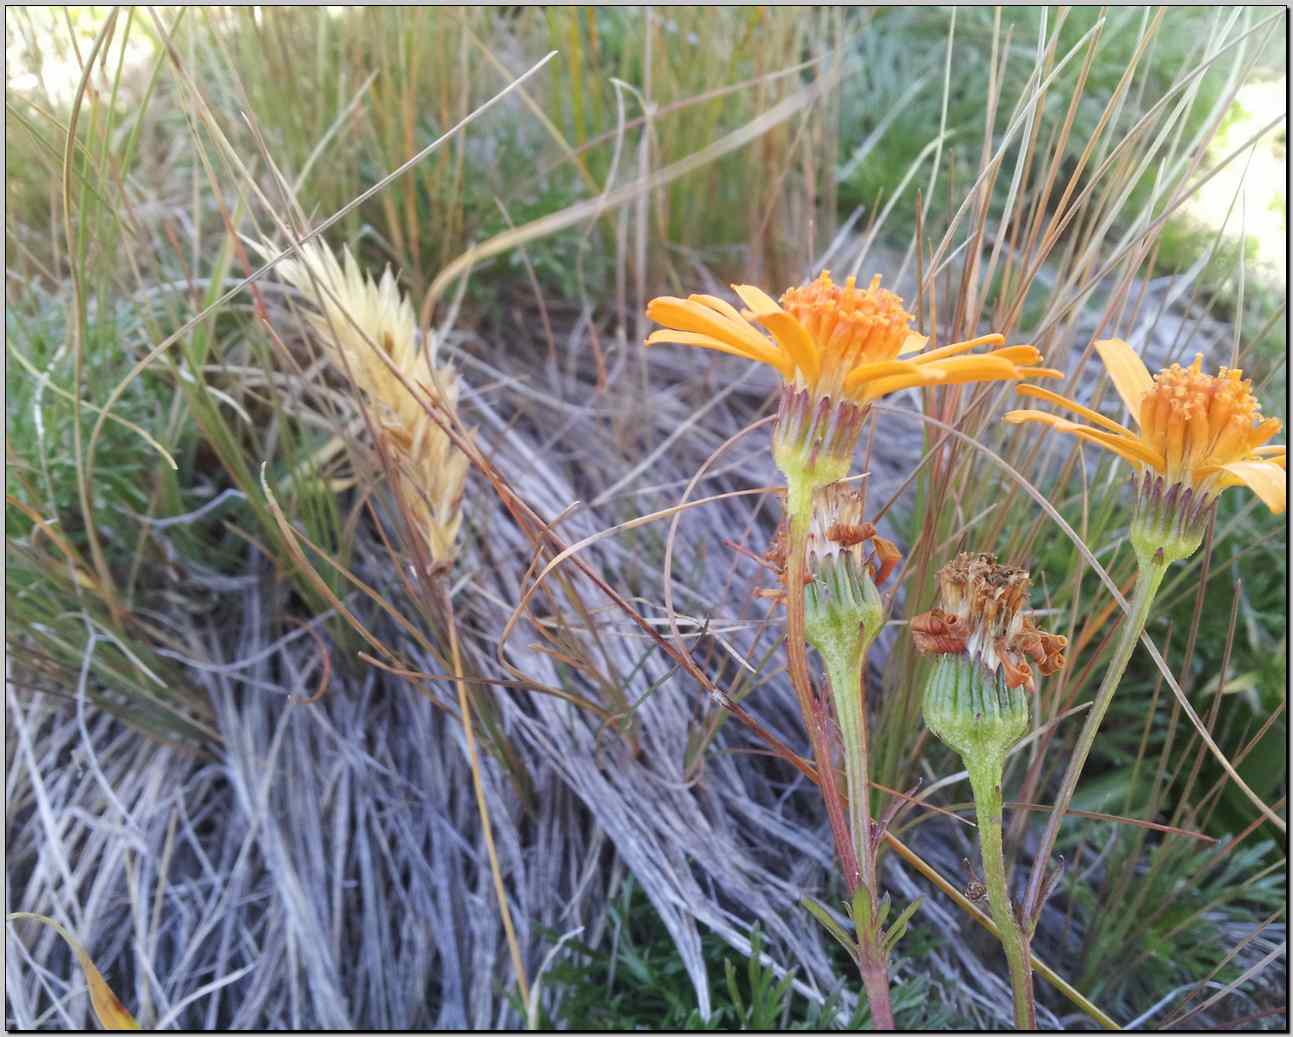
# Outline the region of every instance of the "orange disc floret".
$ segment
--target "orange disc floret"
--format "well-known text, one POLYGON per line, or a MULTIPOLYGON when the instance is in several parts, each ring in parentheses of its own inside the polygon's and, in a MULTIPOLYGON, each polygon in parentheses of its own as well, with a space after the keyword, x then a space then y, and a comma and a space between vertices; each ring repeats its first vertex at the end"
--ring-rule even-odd
POLYGON ((781 298, 781 304, 808 332, 822 353, 822 380, 830 384, 841 383, 846 375, 861 362, 896 360, 912 332, 910 325, 913 316, 905 310, 900 295, 880 287, 880 275, 874 276, 866 289, 857 288, 855 276, 849 276, 841 286, 833 283, 828 271, 823 271, 818 279, 806 285, 788 289, 781 298))
POLYGON ((1168 481, 1193 481, 1202 467, 1225 465, 1246 458, 1278 432, 1282 424, 1275 418, 1261 420, 1260 406, 1253 393, 1251 380, 1243 379, 1241 370, 1222 367, 1216 376, 1203 373, 1201 353, 1187 369, 1176 363, 1154 375, 1153 384, 1140 403, 1140 419, 1143 437, 1160 451, 1165 461, 1168 481))

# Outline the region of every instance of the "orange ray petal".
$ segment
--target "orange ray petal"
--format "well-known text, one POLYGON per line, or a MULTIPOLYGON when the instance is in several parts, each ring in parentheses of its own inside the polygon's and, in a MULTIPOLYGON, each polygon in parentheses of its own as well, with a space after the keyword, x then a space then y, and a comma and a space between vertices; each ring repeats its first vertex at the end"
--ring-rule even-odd
POLYGON ((735 322, 749 324, 736 308, 722 298, 705 294, 696 293, 689 296, 687 301, 699 303, 719 311, 722 315, 735 322))
POLYGON ((1162 472, 1166 462, 1158 452, 1138 438, 1118 436, 1081 425, 1042 411, 1030 410, 1013 410, 1002 416, 1004 420, 1012 424, 1035 422, 1046 425, 1059 431, 1069 433, 1101 446, 1134 463, 1149 465, 1162 472))
POLYGON ((646 340, 646 346, 666 343, 692 346, 721 352, 773 366, 788 381, 795 376, 789 357, 779 353, 769 344, 757 353, 748 349, 744 345, 732 343, 707 335, 695 332, 666 330, 654 331, 646 340))
POLYGON ((1225 473, 1221 480, 1222 486, 1247 485, 1263 501, 1274 514, 1284 513, 1287 493, 1287 474, 1284 468, 1270 461, 1262 460, 1233 462, 1219 467, 1213 466, 1199 470, 1205 474, 1209 469, 1225 473))
POLYGON ((941 384, 947 375, 940 367, 916 366, 912 372, 882 377, 864 383, 862 401, 868 402, 890 393, 917 386, 941 384))
POLYGON ((1135 436, 1132 432, 1120 424, 1094 410, 1042 387, 1024 383, 1015 388, 1018 394, 1043 400, 1071 411, 1116 434, 1135 436))
POLYGON ((929 336, 919 334, 915 332, 910 332, 904 341, 897 356, 902 357, 916 353, 923 349, 929 340, 929 336))
POLYGON ((775 312, 783 312, 781 307, 777 302, 756 286, 744 284, 738 285, 734 284, 731 287, 756 317, 775 312))
POLYGON ((770 330, 783 349, 787 350, 797 366, 810 384, 815 383, 820 373, 820 364, 817 347, 808 333, 798 321, 789 314, 772 298, 756 286, 745 284, 733 284, 732 288, 746 305, 754 319, 770 330))
MULTIPOLYGON (((1061 376, 1059 372, 1050 372, 1044 369, 1020 368, 1006 360, 986 355, 945 359, 941 363, 915 366, 927 376, 925 384, 946 385, 962 384, 981 381, 1009 380, 1040 375, 1045 376, 1061 376)), ((887 378, 882 378, 870 383, 864 392, 864 400, 874 399, 881 395, 914 385, 923 384, 912 376, 897 375, 887 378)))
POLYGON ((990 354, 983 355, 956 357, 928 366, 944 372, 939 380, 940 384, 959 384, 980 380, 1007 380, 1021 377, 1030 372, 1020 368, 1008 360, 994 357, 990 354))
POLYGON ((802 372, 809 385, 814 385, 820 374, 820 361, 818 349, 809 333, 797 319, 788 313, 779 309, 775 312, 756 314, 755 319, 768 329, 802 372))
POLYGON ((937 348, 916 358, 915 363, 926 363, 939 361, 968 351, 981 345, 1002 345, 1005 341, 1004 337, 996 332, 964 341, 937 348))
POLYGON ((759 355, 759 351, 773 349, 772 345, 747 322, 730 320, 720 312, 709 308, 698 302, 665 296, 652 299, 647 308, 648 318, 675 330, 705 334, 731 344, 746 347, 752 355, 759 355))
POLYGON ((983 355, 994 358, 999 358, 1021 366, 1041 364, 1042 355, 1036 347, 1031 345, 1016 345, 994 350, 983 355))
POLYGON ((1126 341, 1119 339, 1098 340, 1094 345, 1104 364, 1117 391, 1139 427, 1141 402, 1144 396, 1153 386, 1153 379, 1143 361, 1126 341))
POLYGON ((845 378, 843 388, 846 393, 853 393, 863 384, 885 377, 897 375, 920 375, 919 379, 911 384, 922 384, 940 377, 942 372, 936 369, 932 372, 911 362, 896 360, 890 361, 872 362, 861 364, 851 370, 845 378))

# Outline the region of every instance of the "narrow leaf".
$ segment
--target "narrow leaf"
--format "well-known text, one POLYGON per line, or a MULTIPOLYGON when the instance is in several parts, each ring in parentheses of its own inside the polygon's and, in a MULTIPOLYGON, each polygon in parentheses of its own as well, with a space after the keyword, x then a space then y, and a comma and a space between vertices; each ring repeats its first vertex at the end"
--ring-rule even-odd
POLYGON ((77 958, 86 980, 93 1009, 101 1027, 106 1030, 118 1031, 139 1030, 140 1026, 108 985, 82 945, 58 922, 45 915, 23 912, 9 914, 6 920, 29 919, 43 923, 55 929, 70 947, 77 958))
POLYGON ((852 955, 856 953, 855 943, 847 932, 835 921, 826 908, 811 897, 804 897, 801 903, 837 941, 843 947, 852 955))
POLYGON ((923 897, 919 897, 904 909, 887 932, 884 939, 884 947, 886 954, 890 953, 907 930, 910 920, 923 901, 923 897))
POLYGON ((881 899, 877 913, 877 928, 883 929, 891 908, 891 900, 890 896, 887 892, 881 899))
POLYGON ((852 903, 852 918, 855 929, 859 933, 872 931, 871 892, 864 886, 859 886, 854 893, 852 903))

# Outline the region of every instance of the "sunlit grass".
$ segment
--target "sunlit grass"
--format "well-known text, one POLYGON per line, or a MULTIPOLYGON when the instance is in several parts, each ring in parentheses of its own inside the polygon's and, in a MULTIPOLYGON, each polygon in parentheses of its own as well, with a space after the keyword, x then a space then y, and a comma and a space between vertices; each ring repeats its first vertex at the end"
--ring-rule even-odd
MULTIPOLYGON (((773 287, 862 266, 883 271, 940 343, 992 326, 1039 346, 1079 399, 1113 407, 1086 355, 1092 338, 1117 332, 1165 361, 1202 349, 1253 374, 1267 411, 1285 419, 1284 286, 1268 261, 1282 156, 1261 89, 1275 78, 1282 15, 1262 10, 1023 10, 877 11, 546 9, 211 9, 117 12, 27 9, 7 15, 7 626, 9 707, 21 738, 10 795, 12 907, 58 916, 145 1025, 484 1025, 505 1017, 515 975, 494 900, 500 876, 544 1019, 630 1025, 663 1004, 673 1022, 818 1020, 826 997, 852 1015, 853 979, 797 905, 803 891, 831 900, 819 798, 794 767, 802 748, 761 566, 779 511, 762 428, 718 453, 727 439, 767 413, 772 385, 714 358, 643 356, 641 307, 653 293, 740 278, 773 287), (262 262, 248 242, 287 244, 352 202, 556 48, 550 64, 324 232, 378 274, 387 261, 464 376, 463 423, 478 434, 456 569, 432 584, 350 380, 323 361, 295 302, 272 275, 213 306, 262 262), (747 954, 755 923, 785 996, 761 973, 722 973, 720 945, 747 954), (472 780, 488 804, 500 864, 490 875, 472 780), (579 925, 586 930, 541 980, 546 950, 579 925), (479 763, 461 748, 463 704, 478 723, 479 763), (647 897, 613 898, 628 873, 647 897)), ((1043 685, 1038 719, 1056 723, 1014 759, 1008 798, 1047 806, 1119 612, 1062 518, 1121 588, 1132 575, 1116 469, 1068 443, 1003 433, 1007 390, 966 388, 898 399, 875 419, 868 507, 907 555, 874 675, 879 785, 906 793, 951 771, 917 722, 923 666, 908 649, 903 620, 929 607, 935 569, 959 549, 987 549, 1034 569, 1037 605, 1075 647, 1066 674, 1043 685)), ((1141 652, 1119 693, 1076 804, 1105 816, 1065 824, 1066 880, 1044 917, 1036 952, 1124 1024, 1185 983, 1184 1013, 1264 959, 1285 898, 1283 845, 1202 744, 1159 669, 1141 652), (1107 815, 1152 820, 1222 841, 1119 825, 1107 815)), ((1179 686, 1252 790, 1284 815, 1287 547, 1283 523, 1240 499, 1224 499, 1206 550, 1170 576, 1150 630, 1179 686)), ((979 943, 960 908, 889 853, 887 888, 927 904, 895 962, 900 1018, 995 1026, 992 940, 979 943)), ((20 1026, 84 1021, 67 951, 41 936, 11 1010, 20 1026)), ((897 834, 956 887, 967 842, 946 813, 912 809, 897 834)), ((1278 957, 1205 1012, 1209 1023, 1280 1009, 1278 957)), ((969 813, 959 786, 914 794, 945 810, 969 813)), ((1022 835, 1038 813, 1010 815, 1019 875, 1030 862, 1022 835)), ((1077 1025, 1065 1000, 1044 992, 1049 1018, 1077 1025)))

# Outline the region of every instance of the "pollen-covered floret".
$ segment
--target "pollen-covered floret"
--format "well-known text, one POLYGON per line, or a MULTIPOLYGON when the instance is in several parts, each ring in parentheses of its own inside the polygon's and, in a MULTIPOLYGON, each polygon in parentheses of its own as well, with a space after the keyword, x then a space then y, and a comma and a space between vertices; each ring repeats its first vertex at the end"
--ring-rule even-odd
POLYGON ((824 390, 842 391, 846 376, 861 363, 896 360, 913 335, 910 324, 913 318, 904 308, 902 299, 896 293, 880 287, 880 275, 875 275, 866 289, 857 288, 855 276, 849 276, 843 284, 835 284, 825 270, 817 279, 803 286, 788 289, 780 300, 782 308, 796 319, 820 347, 821 361, 820 379, 824 390))

